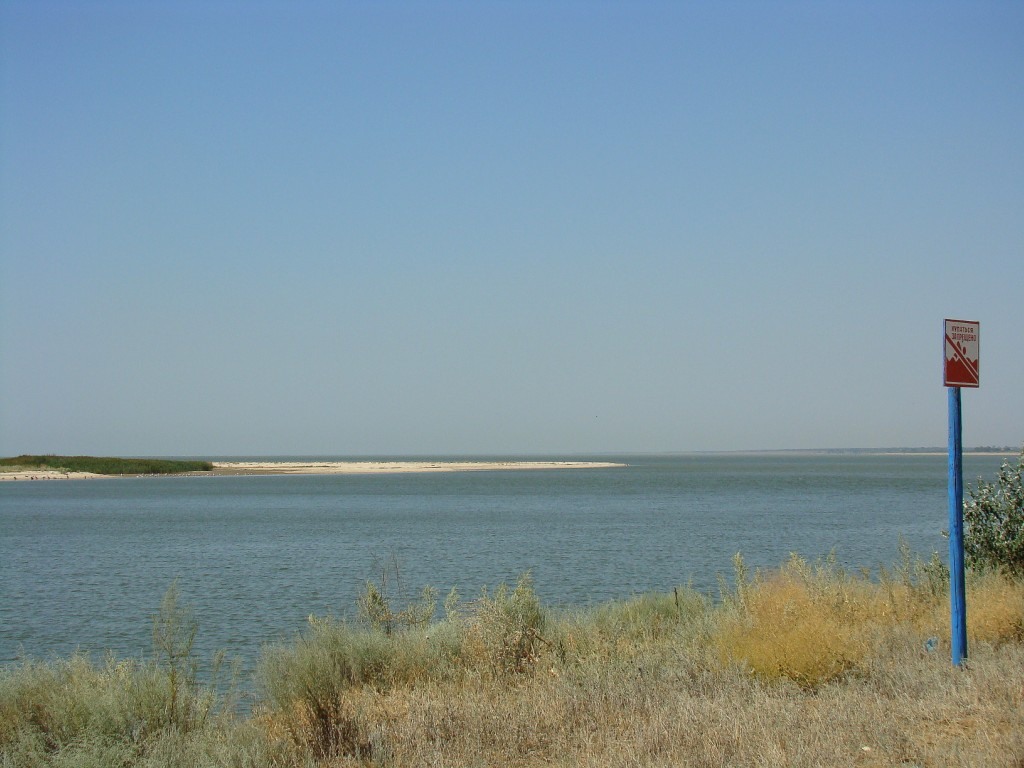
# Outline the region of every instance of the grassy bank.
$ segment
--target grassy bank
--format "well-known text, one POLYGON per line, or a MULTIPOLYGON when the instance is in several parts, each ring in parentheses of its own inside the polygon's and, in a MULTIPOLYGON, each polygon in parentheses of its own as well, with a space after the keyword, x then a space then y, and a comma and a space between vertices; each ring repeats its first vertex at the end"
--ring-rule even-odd
POLYGON ((423 622, 435 596, 428 590, 412 601, 399 600, 383 582, 368 587, 357 623, 313 616, 294 642, 266 649, 259 666, 257 699, 244 717, 233 707, 229 688, 200 682, 190 651, 195 625, 173 600, 160 611, 152 660, 96 662, 79 657, 45 664, 24 662, 0 675, 0 745, 6 766, 62 765, 382 766, 386 765, 515 766, 726 765, 1019 766, 1024 758, 1024 583, 996 574, 970 575, 968 586, 970 660, 961 670, 950 666, 947 587, 941 565, 908 558, 880 574, 847 573, 829 561, 809 563, 795 557, 776 571, 750 576, 737 559, 735 584, 714 600, 685 588, 574 612, 545 610, 527 579, 468 601, 449 595, 443 621, 423 622))
POLYGON ((210 462, 151 459, 141 459, 81 456, 33 455, 20 456, 0 459, 0 471, 33 470, 55 470, 63 472, 86 472, 104 475, 141 474, 173 474, 200 471, 210 471, 214 468, 210 462))

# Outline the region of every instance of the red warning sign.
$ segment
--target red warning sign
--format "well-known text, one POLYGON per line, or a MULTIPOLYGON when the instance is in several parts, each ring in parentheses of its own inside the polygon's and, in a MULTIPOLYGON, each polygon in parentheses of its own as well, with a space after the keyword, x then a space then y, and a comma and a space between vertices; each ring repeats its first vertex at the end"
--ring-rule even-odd
POLYGON ((945 319, 945 349, 944 382, 946 387, 979 387, 979 365, 980 361, 979 346, 980 323, 975 321, 966 321, 945 319))

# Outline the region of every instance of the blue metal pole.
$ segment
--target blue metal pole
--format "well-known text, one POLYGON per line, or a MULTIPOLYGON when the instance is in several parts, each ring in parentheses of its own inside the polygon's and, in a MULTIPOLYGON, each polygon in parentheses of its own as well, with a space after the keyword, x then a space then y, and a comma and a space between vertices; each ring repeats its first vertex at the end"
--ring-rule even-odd
POLYGON ((949 504, 949 559, 951 598, 951 632, 952 662, 954 666, 960 666, 967 653, 966 614, 963 531, 963 489, 962 454, 961 397, 959 387, 948 387, 949 434, 948 482, 949 504))

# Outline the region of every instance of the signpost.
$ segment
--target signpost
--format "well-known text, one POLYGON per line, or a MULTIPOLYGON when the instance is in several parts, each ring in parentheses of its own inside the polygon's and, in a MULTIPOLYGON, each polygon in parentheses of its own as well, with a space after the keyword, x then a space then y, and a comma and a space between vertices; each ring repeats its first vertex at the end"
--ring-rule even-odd
POLYGON ((945 387, 979 387, 979 323, 975 321, 964 321, 945 319, 945 356, 944 377, 945 387))
POLYGON ((961 387, 979 387, 980 356, 979 349, 980 326, 978 322, 946 319, 944 330, 944 383, 947 388, 949 421, 948 441, 949 535, 950 543, 951 633, 952 663, 958 667, 967 655, 966 610, 964 579, 962 439, 961 387))

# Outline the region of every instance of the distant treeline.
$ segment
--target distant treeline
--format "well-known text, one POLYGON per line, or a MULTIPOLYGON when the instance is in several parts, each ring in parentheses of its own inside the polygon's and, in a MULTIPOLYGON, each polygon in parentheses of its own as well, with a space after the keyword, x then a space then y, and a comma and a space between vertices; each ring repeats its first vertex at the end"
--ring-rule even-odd
MULTIPOLYGON (((823 451, 827 453, 850 453, 869 454, 881 452, 898 453, 944 453, 948 451, 948 446, 919 447, 900 447, 856 449, 835 449, 823 451)), ((1012 446, 978 446, 972 447, 964 446, 962 449, 964 453, 1002 453, 1013 454, 1018 452, 1020 448, 1012 446)))
POLYGON ((105 475, 134 474, 172 474, 199 471, 212 471, 213 465, 209 462, 154 459, 133 459, 105 457, 41 455, 22 455, 16 457, 0 459, 0 467, 21 467, 35 469, 50 469, 71 472, 87 472, 105 475))

